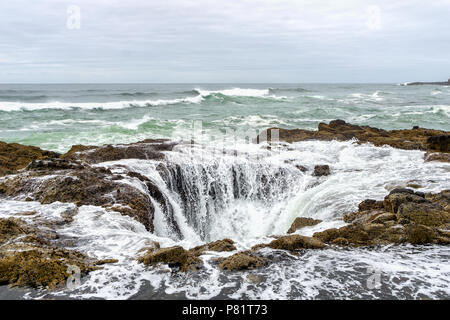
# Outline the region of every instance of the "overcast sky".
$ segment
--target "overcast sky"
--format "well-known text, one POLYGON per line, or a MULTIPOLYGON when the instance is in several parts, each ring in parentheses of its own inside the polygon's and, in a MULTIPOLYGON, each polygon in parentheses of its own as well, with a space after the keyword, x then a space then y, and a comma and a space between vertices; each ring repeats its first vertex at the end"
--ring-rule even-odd
POLYGON ((107 82, 354 82, 400 82, 420 80, 447 80, 450 76, 450 0, 393 0, 389 1, 327 0, 141 0, 18 0, 10 1, 2 0, 0 4, 0 83, 107 82))

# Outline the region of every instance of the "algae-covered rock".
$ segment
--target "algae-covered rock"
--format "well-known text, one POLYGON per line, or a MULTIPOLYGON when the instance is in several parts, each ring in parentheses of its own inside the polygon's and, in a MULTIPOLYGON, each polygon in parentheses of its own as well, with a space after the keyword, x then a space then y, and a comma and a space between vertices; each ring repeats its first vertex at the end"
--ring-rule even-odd
POLYGON ((26 251, 22 251, 5 254, 0 258, 0 284, 9 284, 19 286, 42 287, 54 288, 60 285, 65 284, 68 277, 72 274, 69 269, 70 266, 75 266, 79 268, 82 274, 98 269, 88 262, 86 256, 78 252, 72 252, 62 249, 33 249, 26 251))
POLYGON ((208 250, 212 251, 221 252, 227 252, 236 250, 236 248, 234 245, 234 241, 230 239, 224 239, 222 240, 218 240, 214 242, 208 244, 208 250))
POLYGON ((234 245, 234 241, 226 238, 226 239, 219 240, 203 245, 195 247, 189 250, 191 253, 199 255, 203 254, 204 250, 205 251, 227 252, 236 250, 236 248, 234 245))
POLYGON ((164 158, 162 151, 171 151, 176 144, 164 139, 148 139, 136 143, 99 146, 84 146, 80 145, 74 146, 65 154, 60 157, 64 159, 81 160, 91 163, 97 163, 109 161, 114 161, 124 159, 135 159, 160 160, 164 158))
POLYGON ((318 224, 323 221, 322 220, 304 217, 297 217, 292 224, 289 230, 288 229, 288 233, 292 233, 299 229, 304 227, 307 226, 313 226, 318 224))
POLYGON ((270 242, 267 246, 274 249, 281 249, 286 250, 293 251, 301 249, 320 249, 326 247, 321 240, 316 238, 298 235, 294 234, 296 235, 283 236, 270 242))
POLYGON ((361 211, 351 213, 344 216, 344 220, 352 224, 337 229, 335 228, 315 233, 314 236, 326 243, 341 245, 364 246, 369 246, 392 243, 397 244, 403 243, 420 244, 432 243, 437 244, 450 244, 450 233, 446 232, 450 225, 450 193, 447 189, 436 194, 415 192, 410 189, 393 189, 383 202, 383 208, 380 210, 379 202, 371 200, 367 205, 360 206, 361 211))
POLYGON ((419 195, 415 194, 413 190, 409 189, 393 189, 389 195, 385 197, 383 204, 386 211, 396 214, 399 207, 404 203, 420 203, 429 202, 425 198, 419 195))
POLYGON ((95 266, 103 265, 108 264, 113 264, 118 262, 120 260, 116 259, 101 259, 103 260, 99 260, 94 263, 95 266))
POLYGON ((355 245, 367 245, 370 238, 368 234, 362 227, 362 225, 358 224, 350 224, 352 225, 345 226, 338 229, 334 228, 328 229, 324 231, 314 233, 313 237, 318 239, 325 243, 333 243, 336 239, 340 239, 340 242, 342 242, 342 239, 346 239, 347 243, 355 245))
POLYGON ((433 226, 437 227, 446 223, 450 220, 450 213, 444 211, 441 206, 430 203, 404 203, 399 207, 397 215, 398 219, 407 219, 412 222, 418 224, 428 226, 433 226))
POLYGON ((16 173, 17 171, 26 167, 32 160, 41 159, 51 158, 55 158, 59 157, 59 154, 54 152, 43 150, 37 147, 31 146, 25 146, 20 144, 14 143, 9 144, 4 142, 0 141, 0 176, 16 173))
POLYGON ((434 150, 442 152, 449 152, 450 150, 450 135, 446 134, 448 135, 442 134, 444 135, 436 136, 432 136, 428 137, 426 142, 428 147, 430 150, 434 150))
POLYGON ((359 203, 358 208, 359 211, 364 211, 383 208, 383 202, 372 199, 366 199, 359 203))
POLYGON ((434 152, 427 152, 424 157, 425 161, 428 162, 434 161, 445 162, 450 162, 450 153, 434 152))
POLYGON ((21 234, 25 234, 25 228, 23 224, 20 220, 12 218, 7 218, 9 219, 0 219, 0 245, 5 243, 11 239, 21 234))
MULTIPOLYGON (((6 179, 0 183, 0 192, 7 196, 14 197, 27 196, 46 205, 55 202, 73 203, 78 206, 85 205, 101 206, 105 208, 113 210, 132 217, 143 224, 148 231, 153 231, 153 219, 154 207, 149 197, 138 189, 132 186, 113 179, 115 177, 110 170, 100 167, 90 167, 88 164, 78 168, 71 167, 72 163, 66 160, 57 162, 64 167, 59 166, 57 172, 54 171, 48 172, 49 176, 35 176, 27 172, 6 179), (70 168, 65 166, 70 164, 70 168)), ((34 170, 34 164, 30 165, 30 170, 34 170)), ((48 165, 42 170, 48 170, 48 165)), ((53 164, 49 167, 54 168, 53 164)))
POLYGON ((51 242, 56 239, 52 232, 40 230, 36 226, 28 225, 23 220, 12 218, 0 219, 0 284, 8 284, 16 286, 44 287, 53 288, 64 284, 71 273, 69 269, 70 265, 80 269, 80 276, 97 269, 95 260, 82 253, 72 250, 68 250, 54 246, 51 242))
POLYGON ((147 265, 152 264, 158 263, 162 263, 178 265, 182 265, 186 263, 188 257, 188 253, 183 247, 179 246, 172 247, 164 248, 149 252, 143 256, 138 259, 138 261, 147 265))
POLYGON ((330 169, 328 165, 316 165, 314 168, 313 176, 319 176, 317 177, 324 176, 328 176, 330 173, 330 169))
POLYGON ((219 268, 223 270, 234 271, 246 270, 250 270, 262 267, 268 263, 267 259, 260 257, 256 256, 248 251, 246 252, 239 252, 233 255, 222 260, 220 264, 219 263, 219 268))
POLYGON ((176 267, 183 271, 195 270, 201 263, 201 261, 196 254, 193 254, 180 246, 174 246, 172 247, 164 248, 156 250, 152 249, 142 256, 138 258, 138 261, 146 265, 154 265, 159 263, 163 263, 169 265, 169 267, 176 267))
POLYGON ((329 141, 333 140, 344 141, 355 139, 360 143, 365 143, 369 142, 377 146, 388 145, 397 148, 411 150, 415 149, 431 151, 449 152, 448 144, 450 132, 445 131, 421 128, 394 130, 389 131, 367 126, 354 125, 338 119, 327 123, 319 123, 317 131, 298 129, 270 128, 260 134, 255 140, 256 144, 262 141, 273 141, 271 136, 275 129, 278 133, 276 138, 280 141, 290 142, 289 143, 308 140, 318 140, 329 141))

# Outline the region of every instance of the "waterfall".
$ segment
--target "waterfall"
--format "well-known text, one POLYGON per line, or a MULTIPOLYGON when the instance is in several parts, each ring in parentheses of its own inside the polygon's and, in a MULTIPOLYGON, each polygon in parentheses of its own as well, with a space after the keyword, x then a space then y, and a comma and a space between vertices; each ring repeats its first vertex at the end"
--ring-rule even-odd
POLYGON ((249 159, 245 157, 225 156, 192 157, 192 155, 179 152, 166 153, 166 159, 157 163, 151 162, 130 168, 147 177, 152 182, 147 184, 148 194, 151 198, 155 208, 155 233, 176 240, 198 238, 202 241, 211 241, 228 237, 235 239, 264 236, 273 232, 276 220, 292 198, 300 191, 305 174, 293 165, 288 163, 249 159))

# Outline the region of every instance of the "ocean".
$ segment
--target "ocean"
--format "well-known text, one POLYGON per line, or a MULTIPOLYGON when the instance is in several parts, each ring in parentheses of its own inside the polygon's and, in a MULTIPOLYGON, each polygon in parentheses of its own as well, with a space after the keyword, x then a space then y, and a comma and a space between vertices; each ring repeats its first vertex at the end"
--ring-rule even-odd
POLYGON ((243 131, 252 130, 256 131, 271 127, 316 129, 319 123, 339 119, 362 125, 367 125, 388 129, 404 129, 417 125, 428 128, 450 130, 450 88, 446 86, 401 86, 397 84, 71 84, 49 85, 2 85, 0 87, 0 140, 38 146, 53 151, 66 152, 73 144, 101 144, 133 142, 147 138, 181 138, 190 132, 194 121, 201 121, 206 134, 213 134, 220 130, 243 131))
MULTIPOLYGON (((246 250, 259 243, 269 241, 271 235, 285 234, 295 217, 310 217, 322 220, 321 224, 301 229, 301 234, 311 236, 314 232, 344 225, 342 214, 356 210, 359 202, 367 198, 382 199, 393 188, 415 184, 424 192, 436 192, 450 188, 450 164, 441 162, 424 162, 424 152, 416 150, 399 150, 387 146, 377 147, 352 141, 306 141, 294 143, 276 153, 250 142, 262 130, 272 127, 316 129, 319 123, 339 119, 358 125, 368 125, 384 129, 409 129, 415 126, 450 131, 450 88, 446 86, 407 86, 399 84, 92 84, 12 85, 1 84, 0 89, 0 140, 35 146, 62 153, 75 144, 94 145, 130 143, 150 138, 163 138, 178 141, 188 141, 193 138, 203 152, 191 154, 192 146, 181 144, 165 155, 168 163, 177 165, 188 195, 188 205, 166 185, 157 168, 159 161, 128 159, 97 164, 118 172, 127 169, 140 173, 156 183, 172 205, 181 235, 175 234, 162 213, 156 209, 153 234, 132 218, 93 206, 81 206, 72 223, 61 226, 57 234, 72 240, 73 248, 98 258, 114 258, 120 261, 90 273, 77 288, 68 288, 54 292, 25 289, 18 294, 22 298, 193 299, 407 299, 450 299, 450 248, 446 246, 391 245, 373 248, 344 248, 332 247, 322 250, 309 250, 297 256, 275 252, 277 262, 265 268, 237 273, 220 272, 214 265, 213 260, 230 253, 209 253, 203 256, 204 268, 194 274, 171 273, 169 269, 146 268, 136 261, 139 251, 151 241, 158 241, 162 247, 178 245, 188 248, 218 239, 231 238, 239 250, 246 250), (294 163, 312 169, 317 164, 329 164, 332 174, 328 177, 314 177, 295 168, 294 163), (237 155, 216 153, 217 146, 240 151, 237 155), (233 176, 241 177, 238 195, 233 190, 233 176), (192 135, 197 125, 201 125, 202 137, 192 135), (369 285, 374 276, 378 278, 378 286, 369 285), (212 197, 209 188, 213 184, 216 192, 212 197)), ((51 219, 75 204, 57 202, 50 204, 12 199, 0 199, 0 217, 8 217, 20 212, 36 211, 42 219, 51 219)), ((33 224, 33 217, 22 217, 33 224)))

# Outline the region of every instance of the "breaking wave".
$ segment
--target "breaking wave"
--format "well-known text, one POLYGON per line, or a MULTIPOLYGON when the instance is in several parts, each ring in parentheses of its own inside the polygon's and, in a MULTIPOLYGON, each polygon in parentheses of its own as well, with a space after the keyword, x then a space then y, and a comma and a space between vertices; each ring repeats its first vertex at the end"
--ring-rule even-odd
MULTIPOLYGON (((41 109, 73 109, 77 108, 84 109, 120 109, 138 107, 152 107, 183 104, 199 104, 206 100, 210 100, 216 98, 222 101, 235 101, 227 98, 250 98, 261 99, 282 100, 287 97, 270 94, 270 89, 259 89, 231 88, 233 89, 215 90, 208 90, 196 89, 189 91, 183 93, 188 94, 195 94, 197 95, 180 98, 168 99, 165 98, 148 100, 126 100, 103 102, 71 102, 57 101, 49 102, 45 101, 41 102, 28 102, 35 100, 47 100, 52 97, 44 95, 19 97, 15 96, 2 96, 6 101, 0 101, 0 111, 40 110, 41 109)), ((157 95, 154 93, 148 93, 138 92, 130 93, 125 92, 121 93, 116 93, 109 95, 110 98, 119 97, 145 97, 149 95, 157 95)))

